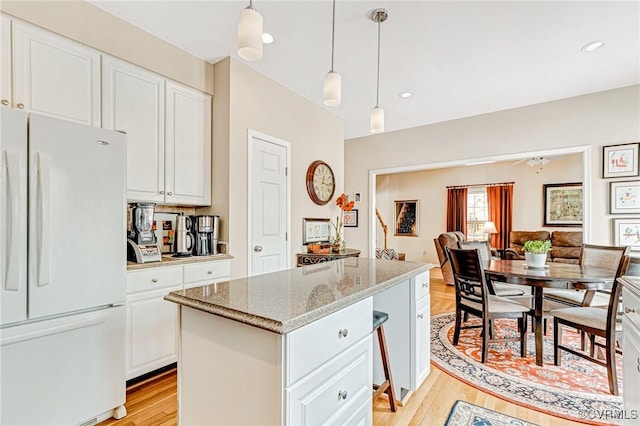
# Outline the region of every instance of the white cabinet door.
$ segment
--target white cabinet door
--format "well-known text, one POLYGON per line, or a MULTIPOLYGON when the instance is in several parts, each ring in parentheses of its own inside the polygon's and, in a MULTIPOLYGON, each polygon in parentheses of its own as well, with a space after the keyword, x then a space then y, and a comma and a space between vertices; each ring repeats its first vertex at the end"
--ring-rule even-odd
POLYGON ((177 349, 179 328, 178 315, 178 305, 163 299, 166 294, 172 291, 181 290, 182 286, 154 291, 127 297, 127 380, 136 377, 177 361, 177 349))
POLYGON ((415 367, 411 379, 416 381, 412 385, 412 389, 417 389, 422 383, 429 373, 430 369, 430 296, 425 296, 419 300, 416 306, 415 333, 414 339, 416 343, 415 346, 416 352, 414 353, 413 360, 415 367))
POLYGON ((127 132, 127 201, 164 202, 164 78, 129 63, 106 56, 103 59, 103 68, 102 84, 103 94, 102 123, 105 128, 127 132))
POLYGON ((165 202, 172 204, 205 205, 211 205, 211 96, 185 86, 167 80, 166 87, 166 105, 165 192, 165 202))
POLYGON ((13 53, 14 107, 30 111, 99 127, 100 123, 100 54, 96 51, 67 39, 17 21, 13 21, 13 53))
POLYGON ((640 331, 628 318, 623 317, 623 372, 617 371, 618 376, 623 375, 623 393, 624 405, 627 415, 631 416, 632 413, 636 413, 636 418, 625 418, 624 425, 637 425, 638 420, 637 415, 640 414, 640 331))
POLYGON ((2 14, 0 24, 0 102, 2 106, 11 106, 12 102, 12 70, 11 37, 11 20, 6 16, 2 14))

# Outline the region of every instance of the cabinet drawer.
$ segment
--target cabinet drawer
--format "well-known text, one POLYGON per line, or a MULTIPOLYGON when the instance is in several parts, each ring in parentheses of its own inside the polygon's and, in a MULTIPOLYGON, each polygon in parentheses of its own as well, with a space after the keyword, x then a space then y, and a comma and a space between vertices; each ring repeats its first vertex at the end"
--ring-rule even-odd
POLYGON ((286 383, 291 384, 344 350, 368 334, 372 332, 372 316, 373 306, 372 297, 364 300, 305 326, 286 335, 287 367, 286 383))
POLYGON ((420 299, 425 296, 429 295, 430 281, 430 274, 428 270, 414 277, 415 299, 416 301, 420 299))
POLYGON ((634 292, 631 291, 627 288, 623 288, 623 296, 622 298, 625 315, 639 330, 640 328, 640 296, 634 292))
POLYGON ((286 394, 288 413, 288 424, 306 424, 310 425, 331 424, 336 423, 332 419, 345 419, 350 417, 361 408, 362 404, 371 399, 372 391, 372 369, 371 365, 372 355, 372 338, 370 334, 357 344, 304 378, 295 385, 287 389, 286 394))
POLYGON ((181 285, 183 276, 181 265, 176 267, 172 267, 154 268, 127 272, 127 293, 129 294, 148 290, 152 290, 181 285))
POLYGON ((220 261, 197 263, 184 265, 184 282, 185 284, 204 281, 214 281, 222 279, 227 280, 230 276, 230 261, 226 260, 227 261, 220 261))

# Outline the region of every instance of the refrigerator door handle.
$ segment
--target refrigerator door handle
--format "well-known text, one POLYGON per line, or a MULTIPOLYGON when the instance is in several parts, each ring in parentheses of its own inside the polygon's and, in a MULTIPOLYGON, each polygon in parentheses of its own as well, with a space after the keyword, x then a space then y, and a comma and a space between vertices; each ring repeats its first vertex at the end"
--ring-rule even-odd
POLYGON ((37 286, 41 287, 49 284, 50 278, 50 266, 49 262, 50 258, 49 219, 50 174, 49 160, 41 153, 37 153, 37 175, 38 197, 38 208, 37 212, 38 226, 37 232, 38 248, 38 265, 37 286))
POLYGON ((22 268, 19 267, 23 261, 23 252, 19 247, 19 243, 21 238, 19 226, 20 226, 20 200, 26 196, 26 186, 23 180, 23 163, 19 152, 6 151, 7 183, 7 190, 9 209, 7 217, 7 234, 8 248, 5 254, 6 258, 6 271, 4 289, 8 291, 18 291, 23 280, 21 276, 22 268))

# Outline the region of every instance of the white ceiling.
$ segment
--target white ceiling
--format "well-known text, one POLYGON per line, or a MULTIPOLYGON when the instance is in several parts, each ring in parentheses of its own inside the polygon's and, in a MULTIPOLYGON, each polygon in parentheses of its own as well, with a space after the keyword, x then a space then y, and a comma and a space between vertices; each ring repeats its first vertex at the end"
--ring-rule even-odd
MULTIPOLYGON (((331 109, 345 120, 345 139, 369 135, 369 113, 375 104, 377 27, 368 17, 373 9, 383 7, 389 11, 389 19, 382 24, 380 102, 386 113, 386 132, 589 93, 640 83, 640 2, 584 1, 523 1, 387 1, 381 2, 336 0, 335 70, 342 75, 342 105, 331 109), (592 53, 581 53, 579 48, 598 38, 606 42, 605 47, 592 53), (412 99, 402 99, 397 95, 405 90, 416 93, 412 99)), ((275 43, 265 46, 263 60, 247 64, 322 106, 322 83, 330 64, 332 1, 277 1, 255 0, 254 6, 264 17, 264 30, 274 35, 275 43)), ((93 4, 209 62, 215 62, 229 55, 236 57, 236 18, 249 1, 99 1, 93 4)))

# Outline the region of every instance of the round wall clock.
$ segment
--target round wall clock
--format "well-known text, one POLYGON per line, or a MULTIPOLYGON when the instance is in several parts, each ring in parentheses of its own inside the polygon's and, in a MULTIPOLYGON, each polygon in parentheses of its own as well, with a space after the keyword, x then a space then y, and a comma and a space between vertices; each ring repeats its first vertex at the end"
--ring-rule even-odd
POLYGON ((319 205, 324 205, 328 203, 333 196, 335 189, 335 178, 332 170, 329 165, 322 161, 318 160, 310 164, 306 176, 306 183, 308 194, 313 202, 319 205))

